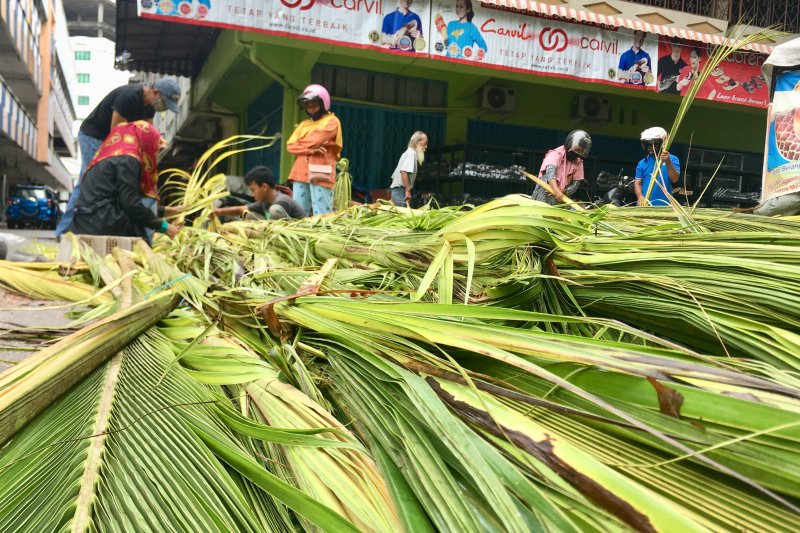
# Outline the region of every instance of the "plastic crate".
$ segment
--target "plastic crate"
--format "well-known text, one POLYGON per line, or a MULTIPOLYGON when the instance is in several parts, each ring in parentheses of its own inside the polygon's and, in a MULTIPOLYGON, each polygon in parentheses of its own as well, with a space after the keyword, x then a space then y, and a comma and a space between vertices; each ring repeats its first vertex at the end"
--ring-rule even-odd
MULTIPOLYGON (((111 253, 112 249, 116 247, 123 250, 132 251, 138 241, 143 239, 136 237, 107 236, 89 235, 75 235, 78 241, 88 246, 102 258, 111 253)), ((72 252, 73 244, 70 238, 62 237, 59 243, 57 257, 57 262, 68 262, 72 260, 72 252)))

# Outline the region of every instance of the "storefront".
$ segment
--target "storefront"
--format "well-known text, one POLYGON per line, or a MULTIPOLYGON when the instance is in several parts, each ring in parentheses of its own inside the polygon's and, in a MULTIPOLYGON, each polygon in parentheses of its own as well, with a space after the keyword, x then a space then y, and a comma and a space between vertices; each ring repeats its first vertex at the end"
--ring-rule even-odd
MULTIPOLYGON (((508 169, 515 164, 536 170, 545 151, 561 143, 570 129, 586 129, 596 141, 586 171, 591 178, 603 172, 631 174, 641 154, 639 131, 656 124, 670 130, 689 76, 705 63, 714 44, 708 36, 682 35, 682 39, 621 27, 581 24, 515 12, 491 3, 473 4, 467 0, 401 1, 399 5, 386 5, 380 0, 274 0, 250 9, 251 3, 169 2, 152 3, 142 0, 139 11, 142 18, 225 28, 193 84, 192 108, 215 106, 240 114, 239 132, 288 135, 300 116, 295 101, 299 91, 309 83, 323 83, 333 95, 333 109, 342 120, 345 143, 344 156, 349 158, 355 182, 367 189, 386 188, 392 168, 414 130, 427 131, 431 142, 428 171, 437 178, 429 187, 449 193, 494 196, 526 187, 525 181, 515 182, 508 169)), ((686 163, 687 188, 697 196, 719 164, 715 185, 755 198, 759 191, 768 93, 759 75, 766 48, 734 56, 706 83, 674 141, 672 152, 686 163)), ((268 164, 287 177, 292 157, 277 146, 274 151, 243 156, 238 171, 257 163, 268 164)), ((714 204, 747 203, 735 195, 714 204)), ((709 191, 705 204, 712 204, 713 191, 709 191)))

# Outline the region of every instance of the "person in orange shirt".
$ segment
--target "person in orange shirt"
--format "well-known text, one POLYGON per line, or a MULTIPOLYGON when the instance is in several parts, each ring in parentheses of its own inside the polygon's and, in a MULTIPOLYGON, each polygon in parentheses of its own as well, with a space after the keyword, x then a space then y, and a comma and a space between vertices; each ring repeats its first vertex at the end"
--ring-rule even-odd
POLYGON ((335 167, 343 146, 340 120, 330 110, 331 99, 328 92, 323 86, 315 84, 307 86, 298 99, 298 103, 308 114, 309 118, 298 124, 287 142, 287 150, 296 157, 288 179, 293 182, 293 197, 308 214, 321 215, 333 212, 333 190, 335 183, 335 167))

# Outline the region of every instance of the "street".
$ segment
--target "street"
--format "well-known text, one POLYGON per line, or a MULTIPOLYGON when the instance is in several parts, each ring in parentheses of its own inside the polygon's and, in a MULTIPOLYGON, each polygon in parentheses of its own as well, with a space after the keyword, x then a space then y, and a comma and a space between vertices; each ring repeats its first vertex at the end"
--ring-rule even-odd
POLYGON ((56 240, 55 239, 54 231, 51 229, 8 229, 4 226, 0 228, 0 236, 7 234, 18 236, 30 241, 37 240, 40 242, 47 244, 55 244, 56 240))
MULTIPOLYGON (((64 302, 54 302, 32 299, 0 288, 0 330, 10 329, 33 328, 40 326, 52 326, 65 324, 69 321, 64 316, 65 308, 52 308, 64 302)), ((54 246, 56 242, 53 230, 16 229, 12 230, 2 227, 0 231, 0 238, 8 244, 8 259, 24 260, 32 257, 32 253, 26 253, 28 244, 36 242, 54 246)), ((25 338, 25 333, 19 331, 13 334, 6 330, 0 340, 0 371, 5 369, 35 352, 44 338, 42 332, 38 341, 36 333, 25 338)))

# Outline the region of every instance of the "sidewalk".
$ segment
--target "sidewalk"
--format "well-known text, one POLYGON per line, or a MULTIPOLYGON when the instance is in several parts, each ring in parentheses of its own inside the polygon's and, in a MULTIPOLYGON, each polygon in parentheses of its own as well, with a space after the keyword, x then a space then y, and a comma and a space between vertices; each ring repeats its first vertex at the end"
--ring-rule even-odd
POLYGON ((59 330, 51 333, 39 330, 28 331, 24 328, 35 328, 39 326, 55 326, 68 324, 70 320, 64 316, 65 309, 45 309, 65 302, 34 300, 10 291, 0 288, 0 372, 31 355, 51 342, 53 337, 61 337, 69 333, 59 330))

